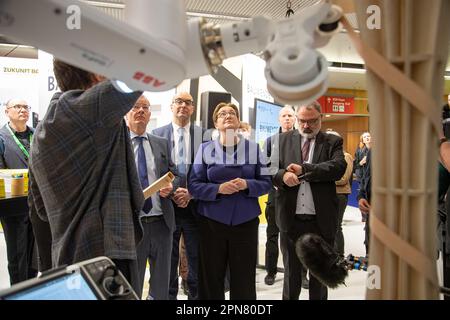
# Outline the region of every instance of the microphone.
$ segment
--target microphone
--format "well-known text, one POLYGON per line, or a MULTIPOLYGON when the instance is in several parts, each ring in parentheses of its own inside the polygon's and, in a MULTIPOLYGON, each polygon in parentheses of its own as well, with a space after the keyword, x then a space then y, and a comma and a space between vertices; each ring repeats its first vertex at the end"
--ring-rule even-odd
POLYGON ((348 275, 347 263, 344 258, 339 255, 320 235, 309 233, 299 237, 295 245, 296 253, 305 268, 309 269, 310 273, 323 284, 332 289, 336 288, 340 285, 345 284, 345 279, 348 275))

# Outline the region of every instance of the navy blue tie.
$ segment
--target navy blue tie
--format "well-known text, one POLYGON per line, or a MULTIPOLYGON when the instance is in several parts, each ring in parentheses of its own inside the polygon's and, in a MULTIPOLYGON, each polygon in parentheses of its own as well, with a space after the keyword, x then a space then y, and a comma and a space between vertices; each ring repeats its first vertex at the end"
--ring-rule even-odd
MULTIPOLYGON (((143 144, 144 137, 137 137, 135 138, 139 141, 138 150, 138 171, 140 182, 143 190, 149 186, 146 158, 144 149, 143 144)), ((152 202, 150 197, 145 202, 142 210, 147 214, 151 210, 152 206, 152 202)))

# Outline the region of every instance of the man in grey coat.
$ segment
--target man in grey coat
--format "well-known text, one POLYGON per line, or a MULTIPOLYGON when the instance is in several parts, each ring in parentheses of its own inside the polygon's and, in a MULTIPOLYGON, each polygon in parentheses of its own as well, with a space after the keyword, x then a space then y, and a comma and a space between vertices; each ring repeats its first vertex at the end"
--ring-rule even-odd
MULTIPOLYGON (((0 217, 7 247, 8 268, 10 279, 10 283, 14 284, 36 276, 37 272, 37 266, 33 266, 33 257, 34 239, 33 232, 28 213, 28 205, 25 197, 18 210, 14 216, 4 216, 0 217)), ((29 151, 34 130, 26 125, 29 118, 29 114, 30 108, 25 100, 19 99, 11 99, 6 104, 5 114, 9 118, 9 122, 0 129, 0 169, 23 169, 28 168, 29 151)))
MULTIPOLYGON (((147 261, 150 265, 150 273, 149 290, 147 299, 156 300, 169 300, 169 284, 173 233, 175 229, 175 220, 173 204, 169 197, 179 187, 180 179, 177 175, 175 180, 169 185, 147 199, 140 213, 140 218, 144 232, 143 240, 139 244, 137 250, 139 281, 141 289, 137 294, 141 298, 147 261)), ((127 124, 129 128, 140 181, 143 189, 144 189, 169 171, 177 174, 175 166, 170 157, 168 140, 145 132, 151 115, 150 103, 146 97, 142 95, 131 110, 126 115, 127 124)))
POLYGON ((54 60, 54 72, 59 87, 63 92, 56 93, 51 100, 47 113, 36 129, 30 159, 30 168, 32 172, 30 190, 37 215, 41 220, 48 221, 51 231, 51 250, 53 267, 70 264, 100 256, 106 256, 112 259, 118 268, 137 291, 138 287, 136 246, 142 238, 142 228, 139 222, 139 214, 143 206, 144 199, 136 168, 132 146, 124 117, 143 92, 124 93, 117 90, 112 82, 106 80, 102 77, 59 61, 54 60))

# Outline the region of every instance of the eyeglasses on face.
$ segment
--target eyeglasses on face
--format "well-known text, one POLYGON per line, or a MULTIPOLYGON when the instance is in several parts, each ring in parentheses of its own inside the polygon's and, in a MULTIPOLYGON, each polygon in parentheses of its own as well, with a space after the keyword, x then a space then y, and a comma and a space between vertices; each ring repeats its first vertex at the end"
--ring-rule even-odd
POLYGON ((180 106, 184 103, 186 106, 190 106, 193 105, 193 101, 192 100, 188 100, 187 98, 187 100, 179 98, 175 99, 174 102, 175 104, 180 106))
POLYGON ((221 111, 223 112, 219 112, 217 116, 219 117, 217 118, 226 118, 229 114, 231 117, 235 117, 238 115, 233 111, 228 111, 230 112, 221 111))
POLYGON ((133 106, 133 111, 137 111, 142 108, 145 111, 149 111, 149 106, 147 105, 143 105, 137 104, 133 106))
POLYGON ((19 110, 23 109, 26 111, 28 111, 32 108, 30 106, 26 105, 16 104, 18 105, 15 105, 7 108, 9 109, 13 108, 17 111, 21 111, 19 110))
POLYGON ((313 126, 318 124, 320 117, 317 118, 308 120, 300 119, 298 119, 298 123, 301 125, 303 125, 307 124, 309 126, 313 126))

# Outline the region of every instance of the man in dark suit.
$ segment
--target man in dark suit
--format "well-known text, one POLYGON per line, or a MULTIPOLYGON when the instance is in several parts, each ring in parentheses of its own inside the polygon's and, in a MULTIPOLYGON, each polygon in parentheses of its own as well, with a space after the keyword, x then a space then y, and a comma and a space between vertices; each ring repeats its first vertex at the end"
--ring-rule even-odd
MULTIPOLYGON (((169 300, 169 294, 170 269, 173 232, 175 228, 175 221, 173 205, 168 197, 172 194, 172 190, 177 188, 179 184, 179 176, 172 183, 147 199, 140 213, 140 218, 144 231, 144 236, 137 248, 137 256, 140 290, 137 294, 140 298, 142 294, 147 260, 150 265, 150 275, 148 299, 155 300, 169 300)), ((144 189, 169 171, 176 173, 176 168, 170 158, 170 154, 168 140, 145 132, 151 115, 150 103, 146 97, 142 95, 131 110, 127 114, 126 118, 129 129, 141 184, 144 189)))
POLYGON ((176 164, 178 173, 181 179, 180 185, 173 194, 172 199, 174 203, 176 227, 173 236, 169 298, 175 300, 178 293, 178 285, 179 245, 180 238, 182 233, 184 238, 188 263, 188 277, 187 281, 189 294, 189 299, 197 299, 198 275, 198 226, 196 209, 195 204, 187 188, 187 179, 196 153, 200 145, 203 141, 203 129, 191 123, 190 118, 195 111, 193 98, 188 92, 180 92, 174 96, 171 107, 173 115, 171 124, 155 129, 152 133, 158 136, 168 139, 172 160, 176 164))
MULTIPOLYGON (((283 299, 295 300, 299 298, 301 287, 301 274, 303 267, 296 254, 295 243, 300 236, 307 233, 314 233, 319 235, 332 246, 337 228, 338 214, 338 202, 336 194, 335 181, 340 179, 346 168, 346 163, 343 152, 343 140, 339 137, 321 132, 321 106, 315 102, 309 105, 300 106, 297 112, 297 119, 300 129, 281 134, 279 138, 279 144, 272 149, 271 165, 278 167, 273 179, 274 184, 278 189, 275 196, 276 200, 276 218, 277 224, 280 229, 281 247, 285 270, 283 292, 283 299)), ((319 299, 323 300, 327 299, 327 287, 321 284, 312 274, 309 281, 309 296, 311 300, 319 299)))
MULTIPOLYGON (((8 268, 10 279, 10 283, 14 284, 37 276, 37 266, 33 266, 34 236, 28 213, 28 206, 24 198, 24 206, 25 210, 13 216, 5 216, 0 218, 4 233, 7 248, 8 268)), ((9 118, 9 122, 0 129, 0 169, 23 169, 28 168, 29 151, 34 130, 26 125, 29 118, 30 108, 25 100, 17 99, 11 99, 6 104, 5 114, 9 118)))
MULTIPOLYGON (((275 217, 275 189, 272 187, 268 194, 268 198, 265 215, 267 221, 266 238, 265 265, 267 274, 264 280, 265 284, 270 285, 274 284, 277 272, 277 268, 279 252, 279 230, 276 224, 275 217)), ((279 112, 279 116, 278 118, 280 126, 278 133, 266 139, 263 148, 263 154, 269 158, 271 157, 272 147, 279 137, 279 133, 287 132, 294 129, 295 119, 295 112, 293 108, 288 106, 289 107, 283 107, 279 112)))
POLYGON ((117 90, 113 82, 102 77, 59 61, 54 60, 54 71, 58 86, 64 93, 58 92, 53 96, 46 114, 36 129, 30 156, 30 167, 32 171, 30 191, 38 219, 48 221, 51 232, 53 267, 70 264, 100 256, 106 256, 112 259, 117 267, 136 290, 138 289, 137 260, 136 246, 142 238, 142 228, 138 218, 144 203, 144 197, 138 176, 133 152, 128 130, 124 117, 143 92, 125 93, 117 90))

